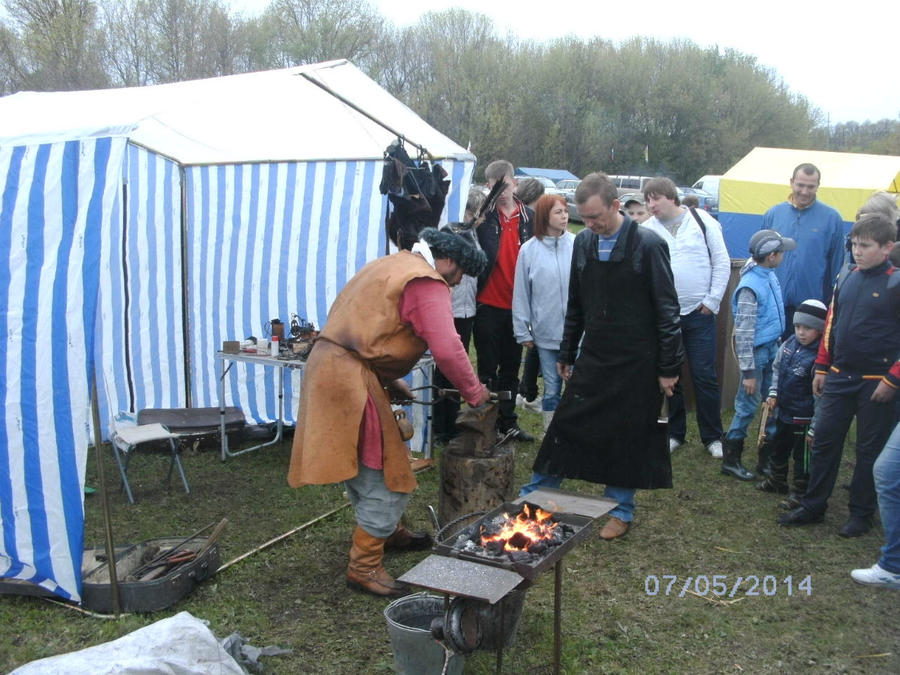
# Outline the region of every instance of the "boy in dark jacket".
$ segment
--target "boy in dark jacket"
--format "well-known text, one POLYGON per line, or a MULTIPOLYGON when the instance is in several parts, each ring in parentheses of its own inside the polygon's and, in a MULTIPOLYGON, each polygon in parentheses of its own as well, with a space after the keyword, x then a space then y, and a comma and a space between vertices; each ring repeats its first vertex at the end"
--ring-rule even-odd
POLYGON ((805 492, 809 478, 809 456, 806 439, 814 415, 815 401, 812 391, 815 362, 827 312, 826 306, 815 298, 802 302, 793 315, 794 334, 780 347, 773 366, 773 377, 766 405, 770 411, 776 410, 776 430, 774 435, 769 476, 758 485, 759 490, 784 494, 788 492, 788 473, 791 456, 794 462, 792 488, 787 501, 789 508, 796 508, 798 497, 805 492))
POLYGON ((857 425, 856 462, 850 485, 849 517, 838 533, 845 537, 858 537, 870 531, 877 504, 873 478, 873 465, 891 433, 894 421, 892 400, 900 383, 900 362, 896 359, 900 348, 900 275, 888 259, 897 234, 895 224, 881 214, 864 214, 851 229, 852 251, 856 267, 842 271, 835 288, 816 362, 812 393, 823 395, 818 405, 808 487, 799 500, 800 506, 778 518, 779 524, 793 526, 822 522, 838 474, 844 441, 855 416, 857 425))

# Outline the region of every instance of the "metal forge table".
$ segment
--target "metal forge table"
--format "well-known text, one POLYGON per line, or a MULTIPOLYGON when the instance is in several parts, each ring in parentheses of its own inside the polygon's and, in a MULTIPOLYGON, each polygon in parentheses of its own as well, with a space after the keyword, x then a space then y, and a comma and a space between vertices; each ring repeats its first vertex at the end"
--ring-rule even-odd
MULTIPOLYGON (((561 660, 561 609, 563 556, 582 540, 595 533, 594 521, 614 508, 617 503, 609 499, 548 488, 542 488, 514 501, 517 504, 527 501, 555 514, 560 522, 577 523, 580 529, 555 552, 535 564, 522 565, 511 561, 502 563, 492 562, 485 558, 468 555, 443 542, 436 544, 433 554, 401 576, 397 580, 450 596, 469 598, 494 605, 505 598, 526 580, 530 582, 551 566, 554 568, 554 640, 553 673, 559 673, 561 660)), ((497 647, 497 674, 502 671, 503 642, 502 638, 497 647)), ((502 634, 504 618, 505 605, 501 605, 500 620, 502 634)), ((463 535, 468 529, 478 527, 476 523, 460 530, 463 535)))

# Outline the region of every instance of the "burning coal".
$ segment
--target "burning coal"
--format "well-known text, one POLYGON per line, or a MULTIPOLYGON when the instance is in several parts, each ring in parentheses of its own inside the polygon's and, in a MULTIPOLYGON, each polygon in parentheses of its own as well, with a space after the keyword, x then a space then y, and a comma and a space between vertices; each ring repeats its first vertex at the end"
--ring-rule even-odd
POLYGON ((561 544, 574 533, 574 529, 565 523, 558 522, 553 513, 548 512, 533 504, 524 503, 519 513, 504 512, 479 525, 474 531, 464 537, 458 544, 464 551, 492 557, 503 557, 515 562, 532 562, 561 544))

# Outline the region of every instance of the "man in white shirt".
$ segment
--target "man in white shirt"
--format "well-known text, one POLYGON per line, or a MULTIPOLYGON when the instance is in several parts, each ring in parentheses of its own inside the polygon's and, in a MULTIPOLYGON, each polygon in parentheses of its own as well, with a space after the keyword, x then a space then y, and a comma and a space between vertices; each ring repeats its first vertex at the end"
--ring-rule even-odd
MULTIPOLYGON (((674 182, 668 178, 658 177, 646 182, 643 192, 651 217, 642 224, 660 235, 669 246, 672 270, 680 307, 680 317, 683 342, 695 392, 698 425, 702 442, 713 457, 720 458, 722 454, 722 429, 720 413, 720 394, 716 370, 716 316, 730 276, 730 260, 719 223, 704 211, 681 207, 674 182)), ((686 431, 686 415, 682 390, 679 384, 669 402, 669 418, 670 452, 684 443, 686 431)))

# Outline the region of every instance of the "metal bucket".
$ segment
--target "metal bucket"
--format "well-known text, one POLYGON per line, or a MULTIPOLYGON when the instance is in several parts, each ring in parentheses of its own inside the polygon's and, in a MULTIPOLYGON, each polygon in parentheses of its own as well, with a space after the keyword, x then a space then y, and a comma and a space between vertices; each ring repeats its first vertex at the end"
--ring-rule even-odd
POLYGON ((441 596, 419 593, 400 598, 390 603, 384 610, 393 649, 395 669, 400 673, 411 675, 426 675, 432 674, 462 675, 465 656, 446 651, 432 635, 430 627, 432 621, 444 616, 444 600, 441 596))

